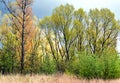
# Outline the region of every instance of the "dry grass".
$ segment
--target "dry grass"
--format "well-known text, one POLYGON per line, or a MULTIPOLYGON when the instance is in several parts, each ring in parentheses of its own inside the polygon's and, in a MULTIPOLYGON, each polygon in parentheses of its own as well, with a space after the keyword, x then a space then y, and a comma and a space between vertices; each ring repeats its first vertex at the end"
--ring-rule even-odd
POLYGON ((94 79, 92 80, 78 79, 72 76, 62 75, 53 75, 49 76, 43 75, 34 75, 32 76, 28 75, 24 76, 16 75, 10 75, 6 76, 0 76, 0 83, 120 83, 120 79, 112 80, 106 80, 98 79, 100 80, 94 79))

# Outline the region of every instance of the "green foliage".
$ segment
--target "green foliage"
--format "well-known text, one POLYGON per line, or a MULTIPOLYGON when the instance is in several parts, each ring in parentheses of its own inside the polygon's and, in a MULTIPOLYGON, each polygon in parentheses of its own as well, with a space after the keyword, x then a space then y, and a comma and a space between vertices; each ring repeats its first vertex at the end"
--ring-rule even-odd
POLYGON ((120 76, 120 64, 119 57, 115 55, 105 54, 107 55, 103 57, 102 55, 102 58, 101 58, 104 63, 104 69, 103 74, 103 78, 106 79, 119 78, 120 76))
POLYGON ((41 63, 40 68, 40 73, 48 74, 52 74, 56 72, 56 65, 55 61, 50 59, 49 57, 45 57, 43 62, 41 63))
MULTIPOLYGON (((20 28, 21 26, 19 22, 15 20, 15 18, 11 20, 7 14, 6 13, 2 19, 2 23, 0 23, 0 43, 2 43, 2 47, 0 50, 0 71, 4 71, 6 73, 13 73, 16 69, 18 74, 20 70, 20 66, 21 68, 23 67, 25 73, 37 73, 52 74, 58 72, 62 73, 66 72, 70 74, 74 74, 79 77, 84 78, 90 79, 95 78, 111 79, 120 77, 120 63, 119 58, 116 53, 115 49, 117 33, 120 26, 116 19, 115 18, 114 13, 113 13, 108 9, 104 8, 99 10, 100 9, 91 9, 88 13, 86 12, 82 9, 75 10, 73 6, 68 4, 65 5, 62 5, 54 9, 54 10, 51 16, 47 16, 39 21, 40 22, 36 22, 32 17, 28 15, 26 19, 29 18, 30 24, 29 22, 25 22, 25 25, 30 25, 28 26, 23 26, 24 29, 25 27, 25 32, 22 32, 26 35, 21 37, 21 32, 22 31, 20 28), (24 52, 25 50, 25 55, 23 54, 24 57, 21 57, 21 52, 24 52), (36 28, 30 28, 33 24, 36 28), (21 46, 21 38, 24 40, 21 46), (26 47, 22 51, 21 47, 26 47), (21 64, 19 63, 23 63, 23 65, 21 64), (31 32, 31 34, 28 33, 31 32), (35 21, 35 26, 34 24, 35 21)), ((16 18, 21 19, 20 22, 23 20, 18 16, 16 16, 16 18)), ((22 21, 27 21, 28 20, 24 20, 22 21)), ((17 14, 15 15, 19 15, 21 14, 17 14)), ((15 12, 18 13, 20 12, 15 12)))
POLYGON ((103 55, 100 57, 93 55, 80 55, 78 60, 78 58, 71 62, 70 63, 67 68, 66 71, 73 74, 77 75, 78 77, 90 79, 97 78, 110 79, 119 78, 120 76, 120 63, 119 58, 118 56, 114 54, 115 55, 109 55, 111 54, 107 55, 108 54, 104 55, 103 55))

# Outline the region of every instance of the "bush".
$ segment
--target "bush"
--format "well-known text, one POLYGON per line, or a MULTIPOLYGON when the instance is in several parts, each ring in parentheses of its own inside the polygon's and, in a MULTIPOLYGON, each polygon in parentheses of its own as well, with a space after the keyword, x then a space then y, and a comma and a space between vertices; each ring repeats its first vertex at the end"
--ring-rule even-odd
POLYGON ((69 73, 74 74, 82 78, 83 78, 91 79, 96 78, 110 79, 119 78, 120 76, 120 63, 119 58, 118 56, 114 54, 115 55, 109 54, 105 54, 98 57, 97 55, 87 55, 81 54, 80 54, 78 59, 78 57, 75 59, 69 62, 68 66, 66 70, 67 74, 69 71, 69 73))
POLYGON ((67 66, 65 72, 68 74, 75 74, 77 77, 79 74, 79 68, 80 70, 79 59, 77 57, 76 60, 72 60, 67 63, 67 66))
POLYGON ((44 61, 44 62, 41 63, 40 69, 40 73, 48 74, 52 74, 56 72, 57 70, 55 61, 47 57, 46 57, 44 61))
POLYGON ((107 79, 119 78, 120 76, 120 64, 119 57, 115 55, 107 55, 107 53, 105 57, 104 55, 101 59, 104 63, 104 67, 103 76, 102 78, 107 79))
POLYGON ((90 55, 88 56, 81 56, 79 63, 80 67, 79 71, 78 69, 79 73, 80 78, 81 77, 91 79, 89 78, 94 78, 96 73, 95 71, 96 65, 96 58, 95 58, 90 55))

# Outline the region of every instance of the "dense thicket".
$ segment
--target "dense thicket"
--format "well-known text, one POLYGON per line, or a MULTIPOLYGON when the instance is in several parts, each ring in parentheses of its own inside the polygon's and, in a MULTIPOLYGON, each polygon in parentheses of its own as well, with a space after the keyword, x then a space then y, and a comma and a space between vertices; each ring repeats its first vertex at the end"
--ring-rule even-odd
POLYGON ((119 31, 120 23, 115 19, 115 15, 110 10, 105 8, 101 9, 92 9, 88 12, 86 12, 81 8, 77 10, 75 10, 73 6, 68 4, 64 5, 62 5, 54 9, 52 15, 50 16, 46 16, 46 17, 39 20, 34 16, 32 14, 32 10, 33 9, 29 8, 31 3, 32 3, 32 0, 28 0, 27 2, 17 0, 17 2, 11 3, 12 7, 11 6, 7 6, 8 4, 5 2, 2 3, 4 4, 6 3, 6 7, 8 7, 10 13, 8 14, 4 14, 0 24, 0 41, 2 46, 0 50, 0 67, 1 73, 9 74, 24 73, 42 73, 49 74, 58 73, 56 72, 64 73, 73 74, 79 77, 88 78, 102 78, 106 79, 113 78, 119 78, 120 76, 120 64, 119 57, 115 49, 116 45, 116 38, 119 31), (21 9, 22 5, 24 7, 21 9), (20 9, 15 9, 15 8, 19 8, 20 9), (23 14, 20 13, 22 12, 23 14))

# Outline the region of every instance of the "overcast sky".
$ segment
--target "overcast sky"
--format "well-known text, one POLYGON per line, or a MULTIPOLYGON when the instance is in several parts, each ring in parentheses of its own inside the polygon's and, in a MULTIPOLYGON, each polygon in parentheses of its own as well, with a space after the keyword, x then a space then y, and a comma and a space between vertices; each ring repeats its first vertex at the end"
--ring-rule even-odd
POLYGON ((74 6, 76 8, 74 9, 82 8, 86 11, 89 11, 89 9, 99 8, 98 9, 104 8, 108 8, 113 12, 115 13, 115 17, 118 19, 120 19, 120 0, 34 0, 33 7, 34 14, 40 18, 43 18, 44 16, 51 15, 52 12, 54 8, 59 6, 60 4, 64 4, 68 3, 74 6))

